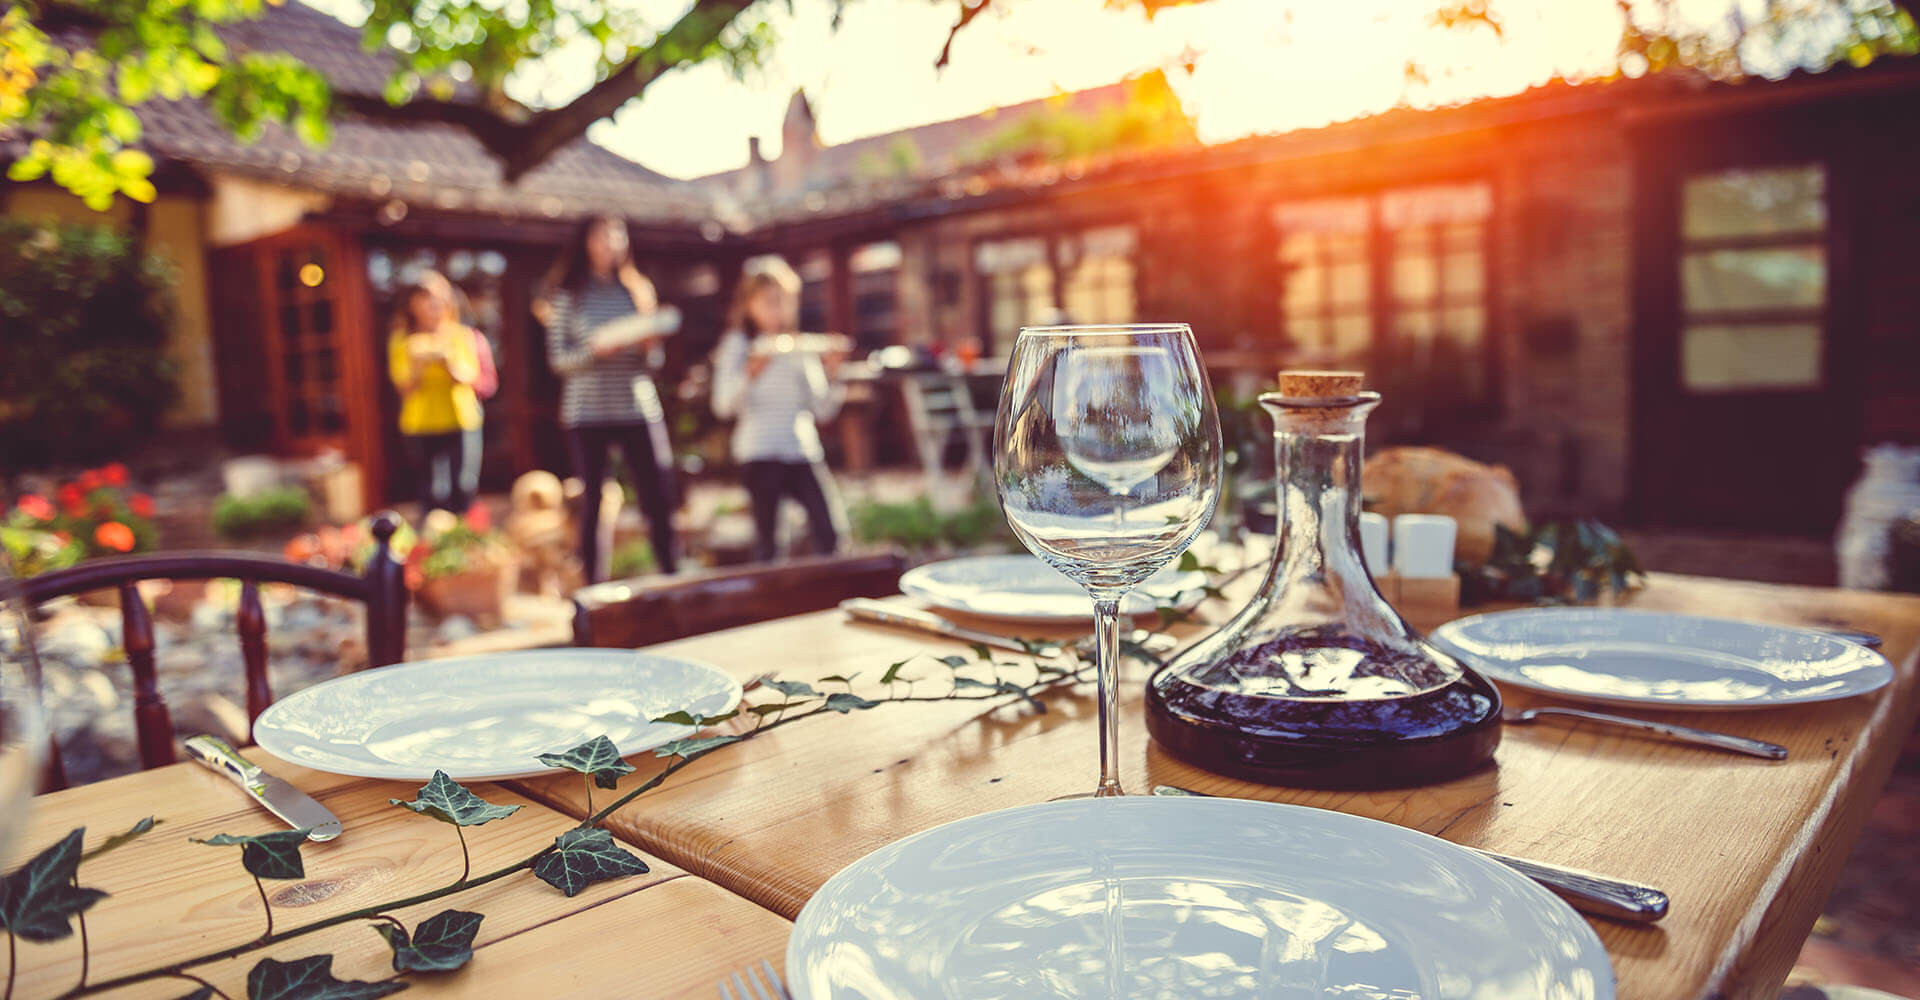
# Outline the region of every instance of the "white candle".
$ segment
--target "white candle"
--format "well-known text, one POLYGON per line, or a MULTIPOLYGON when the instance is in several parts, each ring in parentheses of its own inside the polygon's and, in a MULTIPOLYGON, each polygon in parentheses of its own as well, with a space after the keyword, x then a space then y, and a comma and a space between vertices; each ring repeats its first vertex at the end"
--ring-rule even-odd
POLYGON ((1394 568, 1405 578, 1426 579, 1446 577, 1453 574, 1453 553, 1458 526, 1453 518, 1443 515, 1405 514, 1394 518, 1392 556, 1394 568))
POLYGON ((1383 515, 1371 512, 1364 512, 1360 514, 1359 529, 1365 563, 1369 573, 1377 577, 1386 573, 1391 565, 1389 558, 1389 520, 1383 515))

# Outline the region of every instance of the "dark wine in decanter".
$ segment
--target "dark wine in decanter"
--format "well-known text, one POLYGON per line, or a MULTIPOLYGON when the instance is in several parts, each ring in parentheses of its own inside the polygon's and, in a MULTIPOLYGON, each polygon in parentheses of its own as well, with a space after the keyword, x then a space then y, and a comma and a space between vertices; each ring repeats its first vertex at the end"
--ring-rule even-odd
POLYGON ((1404 786, 1445 780, 1489 763, 1499 740, 1500 696, 1491 683, 1417 635, 1377 591, 1360 555, 1359 532, 1364 421, 1381 397, 1361 388, 1361 374, 1345 372, 1282 372, 1280 390, 1260 397, 1275 423, 1280 538, 1260 592, 1232 620, 1155 672, 1148 685, 1148 730, 1162 747, 1195 765, 1227 775, 1271 784, 1347 788, 1404 786))

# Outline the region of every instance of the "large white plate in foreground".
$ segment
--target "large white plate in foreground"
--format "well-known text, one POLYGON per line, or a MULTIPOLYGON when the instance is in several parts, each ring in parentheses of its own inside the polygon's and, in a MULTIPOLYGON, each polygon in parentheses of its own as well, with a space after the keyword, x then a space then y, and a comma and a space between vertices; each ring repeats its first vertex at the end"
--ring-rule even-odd
POLYGON ((797 1000, 1031 1000, 1038 998, 1337 998, 1349 1000, 1608 1000, 1615 996, 1611 965, 1595 933, 1565 904, 1523 876, 1444 841, 1394 825, 1323 810, 1242 800, 1174 797, 1059 800, 949 822, 878 850, 829 879, 800 912, 787 951, 787 972, 797 1000))
POLYGON ((1437 644, 1496 681, 1593 702, 1697 710, 1755 709, 1844 698, 1875 690, 1889 683, 1894 675, 1888 660, 1872 650, 1819 632, 1731 620, 1612 608, 1532 608, 1470 616, 1439 627, 1430 636, 1437 644))
MULTIPOLYGON (((903 593, 939 608, 988 617, 1043 624, 1087 624, 1092 618, 1092 602, 1086 591, 1035 556, 1012 554, 963 557, 925 564, 904 573, 899 584, 903 593)), ((1149 615, 1159 604, 1176 599, 1184 591, 1198 591, 1206 582, 1205 574, 1167 569, 1149 578, 1121 602, 1122 614, 1149 615)))
POLYGON ((604 734, 629 756, 691 734, 692 727, 647 721, 683 709, 716 716, 739 703, 740 683, 709 665, 636 651, 604 649, 552 649, 430 660, 379 668, 332 679, 279 700, 260 715, 253 728, 256 744, 278 758, 317 770, 353 776, 426 781, 437 768, 460 780, 533 776, 550 771, 535 759, 538 754, 562 751, 604 734))

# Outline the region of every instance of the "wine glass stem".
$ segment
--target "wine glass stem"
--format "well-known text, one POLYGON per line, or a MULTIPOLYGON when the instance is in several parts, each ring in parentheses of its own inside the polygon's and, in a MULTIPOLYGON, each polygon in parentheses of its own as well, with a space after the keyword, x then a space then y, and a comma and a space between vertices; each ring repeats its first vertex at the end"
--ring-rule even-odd
POLYGON ((1099 797, 1122 795, 1118 771, 1118 725, 1119 599, 1102 597, 1094 599, 1096 660, 1100 733, 1100 783, 1093 795, 1099 797))

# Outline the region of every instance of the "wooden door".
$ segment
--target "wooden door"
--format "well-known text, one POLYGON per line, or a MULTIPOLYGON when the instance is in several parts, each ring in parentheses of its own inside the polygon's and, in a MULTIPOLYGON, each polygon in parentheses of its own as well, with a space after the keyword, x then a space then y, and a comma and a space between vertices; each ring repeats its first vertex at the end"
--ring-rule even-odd
POLYGON ((1835 157, 1846 146, 1819 121, 1777 114, 1652 128, 1638 138, 1631 511, 1637 522, 1799 533, 1831 532, 1854 461, 1860 415, 1861 336, 1853 311, 1856 275, 1851 267, 1852 161, 1835 157))

